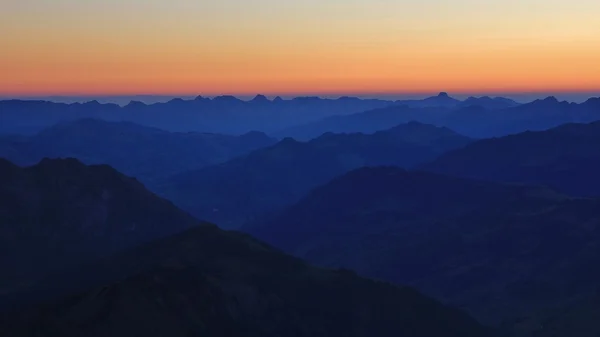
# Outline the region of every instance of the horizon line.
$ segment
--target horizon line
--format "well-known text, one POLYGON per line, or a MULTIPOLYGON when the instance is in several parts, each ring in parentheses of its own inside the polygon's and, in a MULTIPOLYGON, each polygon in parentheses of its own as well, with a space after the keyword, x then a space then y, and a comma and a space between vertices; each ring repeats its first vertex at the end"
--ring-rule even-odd
POLYGON ((268 97, 315 97, 336 96, 340 97, 363 96, 408 96, 437 95, 440 93, 446 93, 450 96, 482 95, 484 96, 505 94, 510 95, 565 94, 576 94, 580 95, 591 94, 600 94, 600 88, 596 89, 583 90, 567 89, 559 90, 545 89, 523 90, 475 90, 471 91, 467 90, 441 90, 419 91, 364 91, 344 92, 330 91, 312 92, 308 91, 290 92, 222 92, 218 93, 210 92, 181 92, 177 93, 161 92, 133 92, 129 93, 119 92, 64 92, 60 93, 44 92, 35 93, 27 92, 20 93, 12 92, 0 92, 0 97, 104 97, 208 97, 231 96, 253 97, 261 95, 268 97))

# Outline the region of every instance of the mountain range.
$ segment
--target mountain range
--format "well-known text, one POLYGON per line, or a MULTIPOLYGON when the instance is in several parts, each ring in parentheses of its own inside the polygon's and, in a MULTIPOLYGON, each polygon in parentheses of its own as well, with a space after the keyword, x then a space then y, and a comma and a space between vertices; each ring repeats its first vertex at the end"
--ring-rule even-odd
MULTIPOLYGON (((255 130, 271 133, 337 115, 342 116, 394 105, 410 106, 416 109, 425 108, 438 108, 453 109, 466 106, 476 105, 492 109, 517 105, 517 103, 508 99, 483 97, 479 98, 472 97, 464 101, 457 100, 444 93, 421 100, 407 100, 395 101, 349 97, 343 97, 336 99, 324 99, 316 97, 299 97, 288 100, 277 98, 270 100, 259 94, 252 100, 244 101, 232 96, 221 96, 210 99, 199 96, 193 100, 173 99, 165 103, 146 104, 138 101, 133 101, 124 106, 113 104, 102 104, 96 101, 69 104, 44 101, 35 101, 13 100, 0 101, 0 134, 12 133, 33 134, 57 123, 87 118, 104 119, 110 121, 126 121, 176 132, 187 132, 191 131, 230 134, 242 134, 255 130)), ((322 133, 335 130, 326 130, 322 133)))
MULTIPOLYGON (((567 123, 576 123, 592 122, 600 119, 600 98, 592 98, 581 104, 562 102, 553 97, 549 97, 543 100, 538 100, 525 104, 500 103, 500 105, 490 104, 496 102, 504 102, 503 99, 480 98, 476 100, 467 100, 462 104, 451 107, 442 105, 434 106, 418 106, 403 104, 399 104, 367 111, 350 115, 329 117, 302 125, 298 125, 273 134, 280 137, 285 136, 293 137, 297 139, 310 139, 326 132, 372 132, 388 128, 397 124, 415 121, 446 127, 473 138, 485 138, 501 136, 527 131, 543 130, 567 123)), ((444 95, 441 99, 447 100, 444 95)))
POLYGON ((137 101, 133 101, 122 107, 115 104, 102 104, 96 101, 69 104, 44 101, 34 101, 14 100, 0 101, 0 133, 9 133, 32 134, 57 123, 85 118, 103 119, 109 121, 125 121, 175 132, 188 132, 192 131, 231 134, 242 134, 255 130, 269 132, 333 115, 354 113, 395 104, 391 101, 344 97, 337 99, 323 99, 316 97, 300 97, 289 100, 279 98, 269 100, 261 94, 249 101, 244 101, 232 96, 221 96, 210 99, 199 96, 193 100, 174 99, 164 103, 147 104, 137 101))
POLYGON ((200 224, 198 220, 179 210, 168 201, 157 198, 149 192, 137 180, 124 176, 107 165, 87 166, 74 159, 53 160, 45 159, 35 166, 22 168, 0 158, 0 248, 0 268, 3 276, 0 280, 0 296, 25 286, 40 276, 58 269, 76 265, 87 260, 104 256, 138 244, 179 232, 200 224))
POLYGON ((472 97, 462 101, 444 93, 419 100, 387 101, 352 98, 326 99, 311 97, 272 100, 260 95, 249 101, 225 96, 148 104, 133 102, 124 106, 94 102, 66 104, 38 101, 0 101, 0 331, 2 336, 249 336, 365 336, 596 337, 600 331, 597 317, 600 310, 600 239, 600 98, 591 98, 580 104, 561 102, 552 97, 522 104, 500 97, 472 97))
POLYGON ((457 176, 486 180, 542 184, 550 186, 564 193, 579 196, 600 196, 600 179, 597 179, 597 172, 600 172, 600 122, 585 124, 566 124, 546 131, 528 132, 497 138, 483 140, 472 143, 465 147, 445 154, 434 161, 420 166, 425 170, 457 176))
MULTIPOLYGON (((451 305, 463 308, 482 321, 492 324, 503 322, 515 329, 514 322, 530 321, 527 336, 549 335, 544 324, 570 320, 556 313, 597 295, 600 274, 595 266, 600 262, 600 199, 572 198, 543 187, 485 182, 416 171, 412 172, 392 167, 358 169, 314 190, 299 202, 272 218, 245 226, 245 231, 290 253, 322 266, 348 268, 366 276, 412 286, 451 305)), ((596 326, 589 318, 586 324, 596 326)), ((522 332, 526 327, 519 327, 516 332, 522 332)))
POLYGON ((0 332, 6 337, 131 336, 285 336, 349 336, 480 337, 491 336, 491 332, 461 311, 443 305, 410 288, 364 279, 347 270, 330 270, 313 267, 240 233, 223 231, 212 225, 199 222, 146 190, 142 185, 107 166, 86 166, 73 159, 45 160, 33 167, 21 168, 4 161, 0 162, 1 180, 0 238, 2 250, 3 294, 13 299, 24 299, 0 314, 0 332), (6 288, 6 280, 14 280, 18 288, 6 288), (33 270, 35 275, 22 275, 33 270))
POLYGON ((224 162, 235 157, 246 154, 254 150, 275 144, 276 140, 258 132, 250 132, 240 136, 232 136, 216 134, 191 132, 183 133, 171 132, 139 125, 129 122, 109 122, 97 119, 82 119, 61 123, 45 129, 32 136, 0 136, 0 156, 20 165, 27 166, 35 164, 44 158, 63 158, 74 157, 88 164, 107 164, 146 183, 185 171, 224 162))
POLYGON ((288 138, 270 147, 257 150, 249 154, 224 163, 195 170, 176 175, 157 185, 156 190, 162 195, 197 217, 211 221, 225 228, 236 228, 246 222, 276 211, 297 201, 313 188, 353 169, 365 166, 382 165, 394 165, 402 167, 412 167, 434 159, 444 152, 463 147, 472 140, 447 129, 414 122, 371 134, 340 134, 328 133, 308 142, 301 142, 288 138))

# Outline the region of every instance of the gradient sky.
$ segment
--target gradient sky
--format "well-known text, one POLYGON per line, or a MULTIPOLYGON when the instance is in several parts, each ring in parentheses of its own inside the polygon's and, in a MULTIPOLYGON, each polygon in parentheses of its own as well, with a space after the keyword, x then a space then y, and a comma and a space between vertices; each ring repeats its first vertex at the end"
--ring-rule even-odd
POLYGON ((0 11, 0 95, 81 94, 161 94, 344 93, 436 92, 593 91, 600 89, 600 1, 596 0, 308 0, 168 0, 1 0, 0 11))

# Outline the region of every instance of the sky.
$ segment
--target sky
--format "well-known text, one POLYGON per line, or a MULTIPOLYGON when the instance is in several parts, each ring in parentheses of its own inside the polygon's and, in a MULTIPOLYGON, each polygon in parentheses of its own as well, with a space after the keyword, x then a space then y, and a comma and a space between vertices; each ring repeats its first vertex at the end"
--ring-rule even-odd
POLYGON ((456 93, 521 92, 584 92, 600 91, 600 1, 596 0, 305 0, 168 0, 1 0, 0 9, 0 96, 23 95, 121 95, 148 94, 175 95, 256 94, 374 94, 451 92, 456 93))

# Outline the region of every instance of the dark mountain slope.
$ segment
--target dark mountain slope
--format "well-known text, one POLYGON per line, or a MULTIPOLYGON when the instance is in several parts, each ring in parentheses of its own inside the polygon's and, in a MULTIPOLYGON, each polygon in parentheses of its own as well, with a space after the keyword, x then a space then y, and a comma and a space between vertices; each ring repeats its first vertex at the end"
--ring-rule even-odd
POLYGON ((300 202, 271 220, 245 227, 248 232, 282 249, 320 265, 350 268, 368 276, 414 286, 429 294, 466 309, 478 318, 494 322, 529 314, 545 308, 559 306, 595 292, 600 278, 600 273, 592 266, 600 263, 600 201, 593 199, 572 199, 543 188, 473 181, 421 172, 409 172, 395 168, 367 168, 354 171, 315 190, 300 202))
POLYGON ((33 165, 43 158, 57 158, 74 157, 88 164, 108 164, 127 174, 148 183, 158 178, 201 167, 226 161, 234 157, 246 154, 254 150, 274 144, 275 140, 262 133, 254 132, 239 136, 231 136, 202 133, 174 133, 138 125, 128 122, 109 122, 93 119, 84 119, 71 122, 58 124, 30 137, 0 137, 0 157, 4 157, 20 165, 33 165))
POLYGON ((37 165, 26 168, 20 168, 3 159, 0 162, 0 267, 3 276, 0 280, 0 295, 13 291, 49 272, 113 253, 121 249, 176 233, 199 224, 197 220, 179 210, 168 201, 157 198, 134 179, 123 176, 109 166, 85 166, 75 159, 55 160, 44 159, 37 165))
POLYGON ((538 132, 529 132, 493 139, 478 141, 458 150, 447 153, 433 162, 422 166, 425 170, 465 177, 488 180, 545 184, 569 194, 585 196, 593 196, 600 195, 600 181, 597 177, 597 172, 600 172, 600 121, 589 124, 567 124, 550 130, 538 132))
POLYGON ((505 324, 506 331, 512 336, 517 337, 579 337, 597 337, 600 333, 600 324, 598 324, 598 317, 600 317, 600 296, 597 294, 584 297, 579 300, 551 310, 545 310, 539 313, 518 320, 512 324, 505 324))
POLYGON ((258 150, 245 157, 238 158, 223 164, 181 174, 170 179, 157 189, 161 194, 198 217, 214 222, 225 228, 235 228, 247 221, 289 205, 298 200, 313 188, 328 181, 341 174, 360 167, 378 165, 391 165, 410 167, 434 158, 446 151, 464 146, 471 140, 450 130, 417 123, 410 123, 370 135, 360 134, 326 134, 309 142, 303 143, 288 138, 269 148, 258 150))
MULTIPOLYGON (((267 337, 284 336, 339 336, 484 337, 490 332, 465 314, 426 297, 411 289, 363 279, 346 270, 333 271, 310 267, 300 260, 283 254, 241 233, 221 231, 214 226, 204 225, 150 243, 146 243, 104 259, 46 277, 21 288, 22 292, 11 297, 19 307, 35 298, 49 300, 0 314, 0 332, 6 337, 131 336, 237 336, 267 337), (73 291, 80 295, 63 297, 73 291)), ((59 244, 69 255, 62 256, 58 264, 68 265, 70 255, 82 254, 87 245, 115 248, 118 240, 127 241, 131 236, 129 224, 138 223, 134 233, 147 229, 145 238, 164 232, 168 225, 170 229, 190 227, 197 222, 161 199, 145 191, 141 185, 106 166, 88 167, 72 160, 45 161, 33 168, 21 169, 4 161, 0 167, 2 178, 10 174, 8 187, 3 183, 3 205, 11 206, 2 209, 2 239, 11 239, 0 245, 13 258, 22 254, 21 247, 7 246, 7 242, 25 244, 31 249, 29 242, 40 244, 36 249, 41 252, 48 241, 59 244), (106 222, 86 221, 97 203, 106 207, 106 222), (41 231, 54 233, 43 240, 31 240, 41 231)), ((36 264, 25 262, 28 268, 40 268, 36 264)), ((47 262, 57 264, 50 257, 47 262)))

